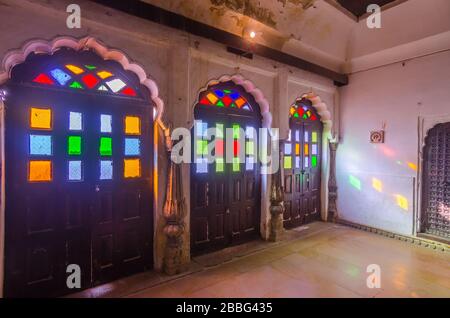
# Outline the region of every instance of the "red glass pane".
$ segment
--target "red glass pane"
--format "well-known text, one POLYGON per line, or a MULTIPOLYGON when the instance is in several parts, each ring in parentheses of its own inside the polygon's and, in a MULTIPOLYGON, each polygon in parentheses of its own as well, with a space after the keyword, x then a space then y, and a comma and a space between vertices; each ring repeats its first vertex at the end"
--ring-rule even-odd
POLYGON ((318 119, 317 118, 313 113, 310 118, 310 119, 314 121, 318 119))
POLYGON ((297 113, 300 115, 298 116, 302 116, 304 113, 304 109, 300 107, 297 109, 297 113))
POLYGON ((229 96, 226 96, 222 98, 223 103, 227 106, 227 107, 231 104, 232 100, 229 96))
POLYGON ((50 77, 45 74, 42 73, 38 75, 33 81, 41 84, 54 85, 54 82, 50 77))
POLYGON ((219 157, 223 156, 224 152, 224 141, 220 139, 217 139, 215 145, 215 152, 216 156, 220 156, 219 157))
POLYGON ((99 81, 95 76, 91 74, 86 74, 82 79, 82 80, 89 89, 91 89, 97 85, 99 81))
POLYGON ((233 144, 233 149, 234 157, 237 157, 239 153, 240 147, 239 141, 237 140, 235 140, 233 144))
POLYGON ((130 96, 136 96, 136 93, 134 89, 130 87, 126 87, 122 92, 122 94, 130 96))
POLYGON ((200 100, 200 104, 205 105, 211 105, 211 102, 205 97, 200 100))

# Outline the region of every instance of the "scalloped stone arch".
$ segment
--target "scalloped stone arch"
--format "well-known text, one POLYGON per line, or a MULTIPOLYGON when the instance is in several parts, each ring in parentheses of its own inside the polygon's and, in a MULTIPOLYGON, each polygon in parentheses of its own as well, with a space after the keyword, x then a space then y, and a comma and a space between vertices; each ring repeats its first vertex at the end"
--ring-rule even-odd
POLYGON ((309 93, 302 94, 301 97, 296 99, 297 102, 303 98, 305 98, 311 101, 314 108, 320 116, 323 123, 326 123, 331 124, 332 120, 331 119, 331 114, 328 110, 326 103, 322 102, 320 96, 313 92, 309 92, 309 93))
POLYGON ((110 49, 92 37, 87 37, 80 39, 65 36, 63 37, 58 37, 50 41, 36 39, 28 42, 20 49, 11 51, 4 56, 2 63, 2 69, 0 72, 0 86, 10 79, 11 71, 14 66, 23 63, 29 54, 35 52, 51 54, 61 48, 65 47, 73 49, 77 51, 88 49, 92 49, 97 54, 105 60, 113 60, 119 63, 125 70, 133 72, 139 78, 140 84, 148 88, 150 92, 152 100, 156 107, 156 112, 155 121, 166 131, 166 127, 161 119, 164 109, 164 103, 159 97, 159 90, 156 82, 149 78, 143 68, 139 65, 130 61, 126 54, 116 49, 110 49))
POLYGON ((258 104, 260 108, 260 112, 262 117, 262 127, 266 128, 270 128, 272 123, 272 116, 270 112, 268 100, 264 96, 261 90, 258 89, 252 81, 244 79, 241 75, 236 75, 228 76, 230 75, 225 75, 216 80, 210 80, 205 87, 200 89, 197 95, 197 99, 194 105, 193 104, 193 109, 199 102, 199 97, 201 93, 206 91, 212 86, 221 83, 231 81, 237 85, 242 86, 246 92, 253 96, 255 100, 258 104))

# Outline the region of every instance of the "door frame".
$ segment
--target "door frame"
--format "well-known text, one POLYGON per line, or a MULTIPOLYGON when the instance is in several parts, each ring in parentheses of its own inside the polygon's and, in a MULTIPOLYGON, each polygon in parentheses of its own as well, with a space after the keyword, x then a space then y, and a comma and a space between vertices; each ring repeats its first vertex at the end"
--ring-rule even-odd
MULTIPOLYGON (((11 50, 5 55, 1 69, 0 76, 0 172, 0 287, 0 298, 4 298, 4 286, 5 268, 4 264, 5 258, 5 172, 5 130, 5 108, 4 99, 7 98, 7 93, 1 87, 10 80, 11 71, 13 67, 24 62, 28 54, 36 52, 51 54, 62 48, 70 48, 76 51, 90 49, 102 58, 112 60, 118 62, 123 68, 136 74, 139 79, 141 85, 146 87, 149 91, 151 105, 155 110, 153 121, 154 123, 153 128, 155 133, 158 131, 157 127, 161 129, 164 133, 168 133, 168 126, 163 122, 162 117, 164 110, 164 103, 158 94, 159 90, 157 83, 148 76, 145 70, 139 65, 134 63, 122 50, 109 48, 95 38, 90 36, 79 39, 69 36, 60 36, 51 40, 35 39, 26 42, 21 48, 11 50)), ((157 213, 159 208, 158 203, 158 199, 155 195, 159 183, 158 176, 154 172, 158 170, 158 147, 156 134, 154 134, 153 155, 154 159, 152 168, 153 172, 153 180, 154 191, 153 196, 153 223, 152 236, 154 237, 157 230, 157 223, 159 217, 157 213)), ((156 252, 156 240, 153 239, 153 263, 155 266, 157 257, 156 252)))

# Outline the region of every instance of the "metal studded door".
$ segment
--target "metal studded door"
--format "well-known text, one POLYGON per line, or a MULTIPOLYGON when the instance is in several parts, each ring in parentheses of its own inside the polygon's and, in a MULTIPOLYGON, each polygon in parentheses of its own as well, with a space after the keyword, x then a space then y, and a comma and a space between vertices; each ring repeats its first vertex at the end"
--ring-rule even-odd
POLYGON ((256 159, 256 148, 261 121, 258 107, 251 96, 247 95, 241 88, 230 82, 214 86, 207 91, 201 94, 199 102, 195 109, 195 122, 193 130, 193 139, 194 159, 191 170, 191 251, 194 255, 216 250, 252 239, 259 235, 260 210, 260 179, 259 166, 256 159), (214 161, 208 162, 206 156, 208 152, 208 145, 213 147, 214 161), (215 128, 216 135, 208 139, 208 128, 215 128), (239 156, 241 152, 245 155, 245 159, 240 161, 239 156), (230 162, 226 160, 228 155, 232 157, 230 162), (231 147, 226 147, 229 142, 231 147))
POLYGON ((321 151, 322 125, 319 117, 309 100, 303 99, 296 102, 290 109, 290 127, 289 136, 287 140, 283 142, 282 147, 284 155, 283 164, 284 186, 284 199, 285 211, 283 217, 285 227, 290 228, 294 227, 320 219, 320 195, 321 173, 321 151))
POLYGON ((441 238, 447 241, 450 241, 450 123, 437 125, 429 131, 426 141, 423 156, 423 175, 421 225, 421 232, 441 238))

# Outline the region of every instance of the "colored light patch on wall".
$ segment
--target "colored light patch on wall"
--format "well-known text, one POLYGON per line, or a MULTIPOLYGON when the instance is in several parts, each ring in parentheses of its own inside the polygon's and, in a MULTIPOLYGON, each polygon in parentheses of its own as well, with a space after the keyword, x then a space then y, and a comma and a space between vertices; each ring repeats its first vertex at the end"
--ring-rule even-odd
POLYGON ((359 179, 356 177, 352 175, 350 175, 349 178, 349 182, 351 186, 359 191, 361 191, 361 187, 362 188, 360 179, 359 179))
POLYGON ((382 181, 376 178, 372 178, 372 186, 376 191, 381 193, 383 190, 383 185, 382 181))
POLYGON ((52 180, 52 162, 50 161, 31 161, 29 162, 28 173, 28 181, 33 182, 48 182, 52 180))
POLYGON ((284 169, 292 169, 292 157, 290 156, 285 156, 284 159, 284 169))
POLYGON ((69 130, 76 131, 81 131, 82 129, 82 113, 76 112, 70 112, 69 115, 69 130))
POLYGON ((81 181, 82 179, 82 162, 80 161, 69 161, 68 170, 68 177, 69 181, 81 181))
POLYGON ((81 146, 82 140, 81 136, 68 136, 67 142, 68 146, 67 147, 68 155, 81 155, 81 146))
POLYGON ((100 180, 112 180, 113 176, 113 161, 109 160, 101 160, 100 163, 100 180))
POLYGON ((407 164, 410 169, 414 171, 417 171, 418 170, 417 165, 411 162, 408 162, 407 164))
POLYGON ((100 117, 100 132, 105 133, 111 133, 112 131, 112 117, 113 116, 109 115, 102 114, 100 117))
POLYGON ((50 136, 38 135, 31 135, 29 136, 30 150, 29 148, 30 155, 41 155, 48 156, 52 155, 52 137, 50 136))
POLYGON ((100 137, 100 139, 99 152, 101 156, 112 156, 112 138, 110 137, 100 137))
POLYGON ((52 70, 51 69, 50 73, 52 76, 60 85, 65 86, 72 78, 71 76, 59 68, 56 68, 52 70))
POLYGON ((397 205, 402 209, 408 212, 409 206, 407 198, 399 194, 396 194, 395 196, 397 205))
POLYGON ((141 176, 141 170, 140 159, 124 159, 124 178, 136 178, 141 176))
POLYGON ((125 119, 125 132, 126 134, 135 135, 139 135, 141 134, 140 119, 139 117, 133 116, 126 116, 125 119))
POLYGON ((140 154, 140 140, 137 138, 125 138, 125 150, 124 152, 125 156, 139 156, 140 154))
POLYGON ((52 127, 52 113, 51 109, 36 108, 32 107, 30 110, 30 127, 34 129, 51 129, 52 127))

